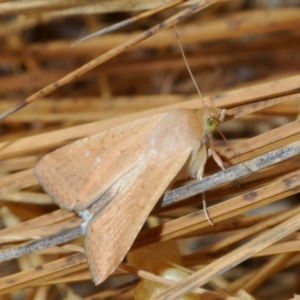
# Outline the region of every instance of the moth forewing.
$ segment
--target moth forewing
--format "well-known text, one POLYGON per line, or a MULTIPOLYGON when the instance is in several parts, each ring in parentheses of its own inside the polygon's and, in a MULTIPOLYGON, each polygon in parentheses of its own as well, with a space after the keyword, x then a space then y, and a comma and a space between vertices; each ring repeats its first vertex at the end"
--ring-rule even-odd
POLYGON ((145 152, 145 138, 153 129, 157 125, 164 114, 159 114, 122 125, 89 137, 84 138, 54 151, 44 156, 37 165, 35 169, 36 176, 43 188, 54 200, 61 207, 69 210, 84 211, 104 194, 110 186, 131 169, 135 166, 141 153, 145 152))
POLYGON ((148 157, 145 161, 146 165, 141 167, 139 171, 135 173, 136 177, 134 181, 117 194, 115 198, 104 207, 102 211, 98 212, 92 219, 87 228, 85 244, 85 249, 89 264, 95 284, 99 284, 104 280, 116 269, 127 253, 150 212, 157 201, 183 166, 191 152, 191 148, 187 147, 186 150, 183 150, 169 158, 159 162, 158 158, 156 154, 148 157))
POLYGON ((138 120, 130 123, 78 141, 46 155, 38 164, 36 168, 37 177, 43 187, 54 199, 57 204, 64 208, 77 211, 81 216, 86 215, 84 211, 88 209, 90 217, 86 219, 86 228, 85 251, 94 282, 98 284, 107 278, 118 266, 125 256, 153 207, 171 183, 180 177, 197 176, 202 175, 207 158, 212 129, 209 121, 213 120, 222 121, 224 111, 216 108, 205 107, 198 110, 180 109, 138 120))

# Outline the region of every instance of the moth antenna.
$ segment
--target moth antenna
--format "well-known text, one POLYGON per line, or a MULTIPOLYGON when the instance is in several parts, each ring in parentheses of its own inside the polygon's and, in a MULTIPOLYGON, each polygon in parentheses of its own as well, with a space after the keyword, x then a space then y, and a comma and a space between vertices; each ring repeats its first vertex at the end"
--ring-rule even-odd
MULTIPOLYGON (((203 105, 205 106, 205 105, 202 94, 197 84, 190 68, 186 57, 182 46, 176 26, 174 23, 174 27, 176 36, 180 50, 187 68, 187 69, 199 95, 203 105)), ((218 129, 217 129, 219 133, 224 140, 227 145, 233 152, 238 159, 240 163, 241 163, 245 166, 248 171, 252 172, 252 171, 241 159, 234 150, 233 148, 228 141, 223 133, 218 129)), ((209 215, 207 210, 205 193, 202 193, 202 197, 203 209, 205 216, 210 225, 214 225, 209 215)), ((239 183, 236 180, 237 184, 239 183)))
POLYGON ((66 84, 90 70, 113 57, 144 40, 145 40, 154 35, 160 31, 164 28, 168 28, 176 23, 185 19, 196 13, 202 9, 210 5, 211 4, 208 0, 203 2, 199 2, 180 12, 174 15, 168 19, 149 29, 141 33, 135 37, 130 39, 118 46, 95 58, 74 71, 61 78, 55 82, 50 84, 32 95, 23 101, 12 108, 0 114, 0 120, 19 110, 24 107, 33 102, 41 98, 66 84))
MULTIPOLYGON (((174 24, 174 27, 176 36, 179 46, 180 50, 186 65, 187 69, 194 84, 199 95, 203 105, 205 106, 205 104, 203 100, 203 97, 201 93, 200 89, 199 89, 194 77, 187 61, 187 59, 183 50, 183 48, 179 38, 179 35, 176 26, 176 24, 174 24)), ((249 172, 253 172, 252 171, 241 159, 234 150, 233 148, 228 141, 223 133, 218 129, 217 129, 219 133, 224 140, 227 145, 233 152, 238 159, 240 163, 242 163, 246 168, 249 172)), ((205 214, 209 222, 210 224, 211 222, 211 220, 207 217, 208 215, 206 208, 205 210, 205 214)), ((203 208, 205 204, 204 205, 205 202, 203 200, 203 208)))
POLYGON ((84 37, 78 41, 72 44, 70 47, 74 47, 81 43, 94 37, 102 35, 113 31, 133 23, 140 20, 151 16, 159 12, 178 5, 184 2, 189 1, 187 0, 174 0, 169 2, 152 9, 144 12, 136 16, 132 17, 120 22, 110 26, 88 35, 84 37))
POLYGON ((206 218, 208 222, 211 226, 214 226, 214 224, 209 215, 206 203, 206 199, 205 192, 202 192, 202 199, 203 211, 206 218))
MULTIPOLYGON (((202 94, 197 84, 192 72, 190 68, 185 54, 180 40, 178 32, 176 26, 176 24, 174 24, 174 28, 176 36, 180 50, 190 76, 198 93, 200 98, 203 105, 204 106, 206 106, 204 102, 202 94)), ((202 199, 203 211, 206 218, 208 222, 212 227, 214 224, 211 219, 208 212, 206 202, 206 197, 204 191, 202 194, 202 199)))
POLYGON ((244 165, 248 171, 252 173, 253 172, 237 154, 233 148, 230 144, 225 136, 221 131, 222 130, 218 129, 217 130, 221 136, 224 140, 227 145, 231 150, 237 158, 238 159, 240 163, 244 165))
POLYGON ((185 54, 181 43, 177 29, 175 23, 174 26, 175 32, 179 47, 188 71, 191 78, 198 93, 200 98, 203 105, 204 106, 206 106, 204 102, 202 94, 197 84, 192 72, 190 68, 185 54))

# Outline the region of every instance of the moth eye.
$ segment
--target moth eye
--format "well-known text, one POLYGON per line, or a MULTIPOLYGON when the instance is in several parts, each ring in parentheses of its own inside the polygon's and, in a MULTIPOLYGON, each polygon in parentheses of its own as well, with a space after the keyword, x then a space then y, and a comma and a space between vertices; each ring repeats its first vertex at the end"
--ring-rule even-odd
POLYGON ((218 127, 220 122, 219 121, 217 118, 209 117, 211 118, 208 118, 206 122, 208 129, 212 132, 214 132, 218 127))

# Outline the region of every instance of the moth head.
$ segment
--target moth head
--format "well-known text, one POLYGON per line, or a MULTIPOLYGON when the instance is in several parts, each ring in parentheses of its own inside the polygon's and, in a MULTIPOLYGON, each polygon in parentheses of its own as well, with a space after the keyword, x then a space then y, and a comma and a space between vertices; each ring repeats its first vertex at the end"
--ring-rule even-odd
POLYGON ((209 117, 206 121, 206 126, 211 133, 212 131, 212 133, 216 131, 220 123, 220 120, 214 117, 209 117))
POLYGON ((215 132, 218 128, 219 124, 223 121, 225 114, 225 109, 220 109, 212 107, 204 107, 199 109, 197 113, 199 118, 199 119, 205 128, 207 132, 207 133, 211 133, 215 132))

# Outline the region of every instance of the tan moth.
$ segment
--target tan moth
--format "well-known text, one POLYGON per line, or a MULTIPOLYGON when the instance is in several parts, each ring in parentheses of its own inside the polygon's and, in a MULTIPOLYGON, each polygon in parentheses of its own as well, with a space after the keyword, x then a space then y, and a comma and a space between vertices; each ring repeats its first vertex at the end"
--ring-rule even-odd
MULTIPOLYGON (((122 260, 123 253, 127 252, 126 244, 128 249, 141 225, 144 221, 163 187, 183 177, 190 176, 201 176, 206 159, 209 154, 211 134, 222 119, 222 111, 216 119, 213 113, 209 113, 207 118, 195 111, 190 111, 206 123, 198 125, 202 128, 203 133, 198 134, 200 146, 196 143, 194 138, 178 141, 169 135, 168 127, 174 128, 181 136, 186 132, 180 127, 190 127, 189 132, 193 132, 193 126, 184 120, 178 124, 170 121, 162 122, 163 117, 158 116, 145 119, 152 127, 148 130, 144 129, 143 119, 132 123, 132 129, 128 130, 127 125, 110 130, 96 136, 93 144, 93 137, 77 143, 83 147, 82 152, 78 154, 75 146, 71 145, 69 149, 61 152, 62 158, 57 158, 57 163, 52 165, 48 163, 49 168, 53 167, 55 171, 48 174, 47 164, 41 167, 41 180, 45 180, 44 188, 49 188, 49 193, 57 194, 56 202, 69 209, 75 209, 86 221, 86 251, 95 282, 105 279, 112 269, 118 265, 118 260, 122 260), (202 169, 193 168, 198 160, 203 161, 202 169), (66 190, 61 189, 64 181, 67 181, 66 190), (171 151, 168 147, 174 145, 175 150, 171 151), (57 181, 51 179, 57 175, 57 181), (75 155, 71 154, 74 149, 75 155), (125 240, 126 246, 122 245, 125 240), (154 169, 158 169, 155 174, 154 169), (112 141, 116 136, 116 140, 112 141)), ((178 121, 183 110, 178 111, 178 121)), ((163 115, 174 113, 172 111, 163 115)), ((55 155, 51 159, 56 160, 55 155)))
POLYGON ((223 120, 226 110, 210 107, 203 107, 197 110, 180 109, 144 118, 77 141, 44 156, 35 168, 35 173, 44 190, 49 194, 59 206, 68 210, 74 210, 85 219, 84 227, 85 235, 85 251, 94 283, 98 284, 107 278, 118 266, 125 256, 152 209, 166 189, 176 180, 191 177, 201 178, 207 158, 210 154, 210 145, 212 134, 223 120))
MULTIPOLYGON (((81 140, 57 150, 43 157, 35 169, 36 175, 44 190, 49 193, 58 205, 69 210, 74 210, 86 220, 83 229, 86 235, 85 244, 85 251, 94 281, 97 285, 104 280, 117 268, 129 249, 151 210, 164 192, 174 181, 188 177, 194 177, 201 178, 207 158, 211 154, 210 145, 212 134, 223 120, 225 113, 224 109, 205 107, 198 110, 180 109, 142 119, 120 126, 81 140)), ((186 18, 207 6, 213 4, 215 0, 204 0, 152 28, 101 56, 58 81, 31 96, 16 106, 0 115, 0 119, 5 117, 47 94, 94 67, 161 30, 170 26, 186 18)), ((165 6, 170 7, 186 0, 179 1, 173 0, 165 6)))

